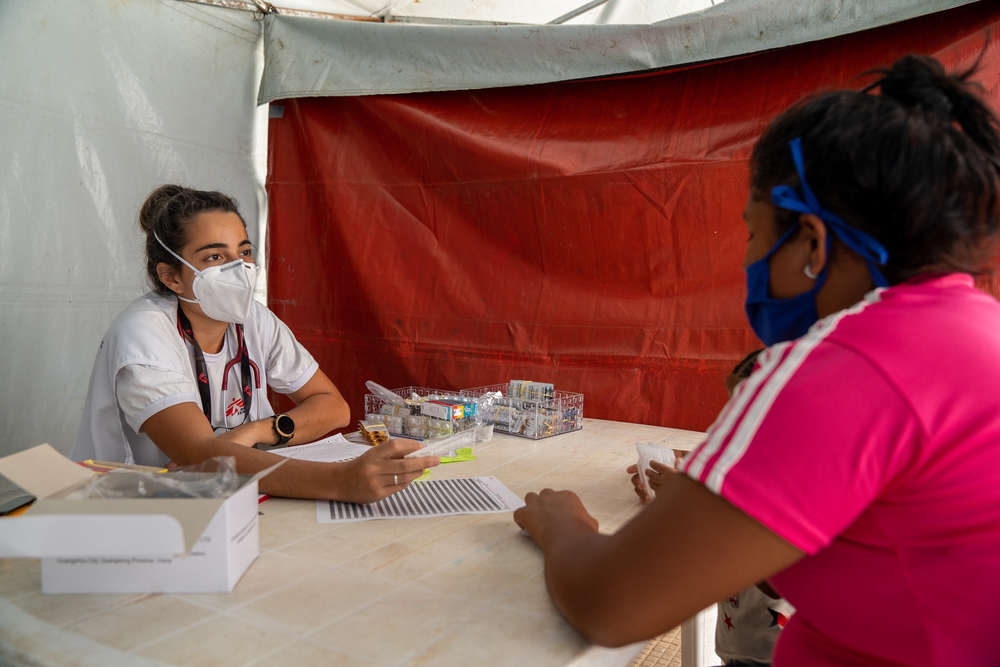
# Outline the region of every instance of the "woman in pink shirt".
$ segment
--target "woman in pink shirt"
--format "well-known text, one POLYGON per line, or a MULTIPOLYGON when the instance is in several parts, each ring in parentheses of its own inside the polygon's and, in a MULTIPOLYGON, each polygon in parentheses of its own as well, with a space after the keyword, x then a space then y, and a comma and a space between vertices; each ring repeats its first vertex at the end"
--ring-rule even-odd
POLYGON ((771 123, 756 145, 750 163, 750 195, 743 215, 748 229, 746 310, 752 327, 769 348, 723 410, 701 445, 687 457, 650 506, 613 536, 602 535, 574 493, 548 490, 529 494, 514 518, 543 548, 548 588, 556 605, 576 628, 597 644, 621 645, 661 634, 716 601, 765 578, 797 609, 778 641, 772 661, 776 666, 993 664, 1000 653, 1000 634, 994 627, 1000 584, 1000 303, 974 288, 972 276, 992 259, 1000 218, 1000 140, 996 119, 964 75, 950 76, 932 58, 907 56, 864 91, 834 91, 802 100, 771 123))

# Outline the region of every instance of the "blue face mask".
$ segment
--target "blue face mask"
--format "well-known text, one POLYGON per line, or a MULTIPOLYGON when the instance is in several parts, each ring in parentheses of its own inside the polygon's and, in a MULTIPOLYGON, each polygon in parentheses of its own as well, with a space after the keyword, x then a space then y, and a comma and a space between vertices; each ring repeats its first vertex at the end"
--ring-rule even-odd
POLYGON ((815 287, 807 292, 788 299, 774 299, 769 297, 769 258, 797 230, 798 222, 780 238, 764 257, 747 267, 747 296, 745 308, 749 322, 756 335, 769 347, 777 343, 800 338, 818 319, 815 297, 825 283, 833 234, 865 259, 876 286, 888 287, 888 282, 878 268, 887 262, 888 254, 883 245, 869 235, 848 225, 833 213, 823 208, 806 182, 800 137, 789 143, 796 169, 800 179, 802 194, 785 184, 772 188, 771 200, 778 208, 817 215, 827 226, 826 255, 828 259, 818 276, 815 287))

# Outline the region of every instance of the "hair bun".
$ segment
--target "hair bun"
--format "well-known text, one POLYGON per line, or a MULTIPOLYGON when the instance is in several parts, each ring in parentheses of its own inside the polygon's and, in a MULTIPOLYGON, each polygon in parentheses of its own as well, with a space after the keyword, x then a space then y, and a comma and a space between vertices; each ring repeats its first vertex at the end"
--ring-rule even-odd
POLYGON ((989 155, 989 161, 1000 171, 1000 137, 997 120, 991 109, 985 105, 980 96, 982 89, 980 85, 970 80, 986 52, 985 47, 972 66, 963 73, 949 75, 938 61, 928 56, 909 55, 899 59, 889 70, 879 70, 883 77, 862 92, 867 92, 876 87, 880 88, 882 96, 891 98, 908 110, 920 110, 928 120, 936 121, 948 127, 957 126, 975 144, 989 155))
POLYGON ((900 59, 888 70, 883 70, 884 77, 876 84, 881 90, 882 95, 892 98, 907 108, 919 108, 947 124, 954 122, 954 100, 956 93, 963 93, 961 81, 948 75, 941 64, 936 60, 927 56, 907 55, 900 59))
POLYGON ((156 228, 155 222, 160 213, 163 208, 173 197, 187 189, 183 186, 170 184, 160 186, 152 191, 148 196, 142 206, 139 213, 138 220, 141 229, 147 236, 151 235, 156 228))

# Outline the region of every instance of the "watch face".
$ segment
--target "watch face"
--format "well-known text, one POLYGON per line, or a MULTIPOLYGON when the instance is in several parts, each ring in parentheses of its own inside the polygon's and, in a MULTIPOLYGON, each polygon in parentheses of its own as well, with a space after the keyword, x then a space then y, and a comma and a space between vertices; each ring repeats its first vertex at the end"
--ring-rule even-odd
POLYGON ((281 415, 276 418, 274 426, 277 432, 282 436, 287 436, 289 437, 293 435, 295 426, 292 418, 287 415, 281 415))

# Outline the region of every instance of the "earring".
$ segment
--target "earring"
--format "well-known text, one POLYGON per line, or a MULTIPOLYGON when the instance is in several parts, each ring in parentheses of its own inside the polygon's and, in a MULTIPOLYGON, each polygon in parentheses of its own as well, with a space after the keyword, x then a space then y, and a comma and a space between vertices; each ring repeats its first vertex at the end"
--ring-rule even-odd
POLYGON ((809 279, 814 280, 818 277, 818 274, 814 274, 810 269, 810 266, 807 264, 804 268, 804 273, 809 279))

